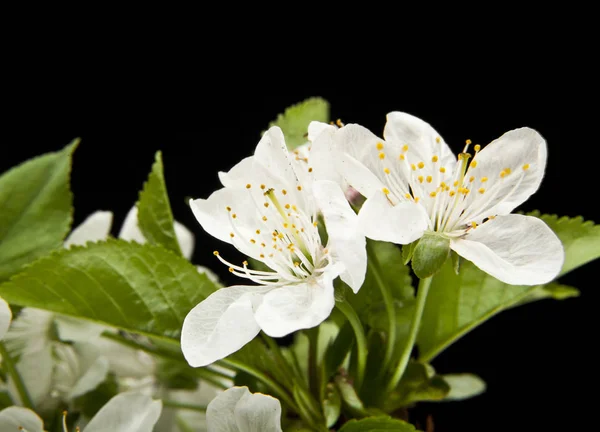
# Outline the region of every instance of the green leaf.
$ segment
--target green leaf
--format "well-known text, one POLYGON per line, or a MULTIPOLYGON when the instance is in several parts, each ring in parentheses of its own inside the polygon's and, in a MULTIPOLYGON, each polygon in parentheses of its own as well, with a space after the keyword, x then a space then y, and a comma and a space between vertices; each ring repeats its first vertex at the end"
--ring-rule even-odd
POLYGON ((417 402, 424 401, 438 401, 446 398, 450 391, 450 387, 446 381, 441 376, 437 375, 431 366, 427 364, 411 361, 408 365, 406 370, 398 386, 395 390, 386 400, 384 405, 386 412, 392 412, 402 407, 409 406, 417 402))
POLYGON ((364 417, 369 416, 369 414, 356 392, 353 386, 348 380, 347 378, 341 375, 337 375, 334 380, 340 394, 344 408, 352 417, 364 417))
POLYGON ((596 225, 593 221, 585 221, 581 216, 572 218, 566 217, 559 217, 556 215, 540 215, 540 212, 536 211, 527 215, 538 217, 544 221, 557 235, 563 244, 565 252, 565 261, 559 277, 595 259, 600 258, 600 225, 596 225))
POLYGON ((197 272, 196 268, 186 260, 159 246, 137 244, 119 240, 110 239, 99 243, 90 243, 85 247, 76 246, 56 252, 35 262, 24 271, 0 286, 0 295, 8 302, 23 306, 34 307, 54 312, 104 323, 128 331, 167 338, 178 338, 184 318, 191 309, 213 292, 214 286, 207 276, 197 272))
POLYGON ((69 185, 72 155, 80 140, 76 139, 62 150, 39 156, 14 167, 0 177, 0 282, 5 280, 22 269, 24 265, 30 263, 56 249, 62 247, 63 241, 69 231, 72 220, 72 195, 69 185))
POLYGON ((155 161, 152 167, 152 170, 139 196, 139 200, 137 204, 138 212, 138 221, 139 227, 145 237, 150 243, 161 245, 174 252, 180 255, 182 254, 176 235, 174 227, 174 221, 167 192, 163 171, 162 155, 160 151, 155 154, 155 161))
MULTIPOLYGON (((505 284, 480 270, 468 260, 461 260, 460 271, 457 276, 448 260, 438 274, 434 276, 427 300, 417 341, 421 354, 421 361, 430 361, 448 346, 468 332, 496 314, 514 306, 538 299, 549 298, 563 299, 579 295, 576 289, 552 282, 544 286, 525 286, 505 284)), ((539 216, 537 211, 530 216, 539 217, 545 221, 561 240, 565 251, 565 262, 561 274, 568 272, 600 256, 600 227, 590 222, 584 222, 582 218, 569 218, 546 215, 539 216)))
POLYGON ((308 126, 311 121, 329 122, 329 103, 321 97, 312 97, 292 106, 288 107, 283 114, 279 114, 275 120, 269 123, 269 127, 275 126, 279 126, 282 130, 285 136, 286 142, 289 150, 293 150, 307 142, 307 136, 308 126))
POLYGON ((473 374, 462 373, 464 374, 450 374, 442 375, 441 378, 450 386, 450 391, 443 400, 446 401, 457 401, 467 399, 482 394, 486 389, 486 383, 479 377, 473 374))
POLYGON ((341 413, 341 397, 336 387, 331 383, 326 386, 325 397, 323 403, 323 410, 325 415, 325 419, 327 428, 331 428, 335 424, 339 418, 341 413))
POLYGON ((359 420, 351 420, 344 424, 339 430, 339 432, 378 432, 385 431, 408 432, 418 432, 414 426, 406 422, 386 416, 379 416, 375 417, 370 417, 359 420))
POLYGON ((421 279, 427 278, 438 272, 449 256, 450 250, 450 242, 449 238, 433 233, 425 233, 418 242, 413 252, 412 261, 412 267, 416 275, 421 279))

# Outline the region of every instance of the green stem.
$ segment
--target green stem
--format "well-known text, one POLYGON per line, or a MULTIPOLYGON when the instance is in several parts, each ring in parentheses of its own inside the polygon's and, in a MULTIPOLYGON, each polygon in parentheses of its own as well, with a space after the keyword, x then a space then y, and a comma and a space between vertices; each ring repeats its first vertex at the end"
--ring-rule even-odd
POLYGON ((2 362, 5 368, 7 373, 12 379, 16 389, 20 397, 22 404, 27 408, 34 410, 34 405, 32 400, 29 394, 19 373, 14 364, 10 355, 6 349, 4 343, 0 341, 0 355, 2 358, 2 362))
POLYGON ((297 380, 297 376, 294 370, 289 363, 284 357, 282 353, 278 344, 269 336, 262 332, 261 331, 261 336, 266 343, 270 350, 276 358, 277 363, 284 369, 284 375, 291 380, 287 384, 292 384, 287 387, 291 387, 295 381, 304 382, 301 378, 297 380))
POLYGON ((309 340, 308 361, 309 387, 312 394, 317 396, 320 405, 321 398, 320 383, 321 380, 320 375, 320 369, 317 363, 317 346, 318 342, 319 326, 304 330, 309 340))
POLYGON ((185 403, 178 402, 173 400, 163 399, 162 402, 163 407, 190 410, 200 412, 206 412, 207 406, 197 405, 185 403))
POLYGON ((371 242, 367 240, 368 263, 375 278, 378 287, 381 292, 384 302, 388 319, 388 332, 384 357, 382 367, 380 371, 380 375, 386 372, 391 362, 396 342, 396 316, 393 296, 387 285, 383 280, 381 273, 380 266, 374 249, 371 242))
POLYGON ((407 342, 396 369, 392 377, 388 383, 387 390, 390 391, 396 388, 406 369, 416 340, 427 296, 432 279, 432 277, 428 277, 420 280, 417 293, 415 311, 409 331, 409 336, 407 342))
POLYGON ((300 411, 297 405, 283 387, 266 375, 250 366, 242 362, 227 358, 219 361, 219 363, 238 370, 245 372, 254 377, 273 390, 276 394, 275 396, 279 397, 295 411, 299 413, 300 411))
POLYGON ((348 320, 354 332, 356 341, 357 355, 357 375, 354 380, 355 384, 355 388, 358 392, 362 384, 364 377, 366 365, 367 351, 367 342, 363 327, 357 314, 350 304, 347 302, 337 302, 336 306, 344 315, 348 320))

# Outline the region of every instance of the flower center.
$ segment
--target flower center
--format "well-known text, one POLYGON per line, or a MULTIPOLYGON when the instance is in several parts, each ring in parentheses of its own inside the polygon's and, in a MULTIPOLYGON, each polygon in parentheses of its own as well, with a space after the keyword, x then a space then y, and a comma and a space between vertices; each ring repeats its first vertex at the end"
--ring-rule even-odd
POLYGON ((328 251, 323 248, 318 230, 316 214, 307 214, 298 203, 302 201, 300 194, 302 187, 297 185, 296 191, 278 190, 260 184, 260 193, 252 190, 250 183, 247 187, 255 208, 245 209, 236 209, 230 206, 226 207, 231 228, 230 238, 233 245, 241 251, 254 258, 261 261, 274 271, 265 271, 249 269, 247 260, 241 266, 233 264, 221 257, 218 251, 213 252, 218 259, 229 267, 229 272, 264 285, 276 285, 298 281, 308 278, 316 272, 320 272, 328 256, 328 251))
MULTIPOLYGON (((380 142, 376 144, 378 159, 382 162, 383 178, 386 185, 382 190, 392 205, 404 201, 411 201, 423 205, 430 217, 429 230, 442 233, 450 237, 463 236, 467 231, 496 216, 495 207, 499 202, 508 198, 516 191, 530 171, 530 164, 504 168, 495 176, 489 178, 479 173, 481 167, 477 158, 481 145, 474 145, 474 155, 468 152, 471 141, 467 140, 463 152, 458 155, 458 162, 450 164, 447 159, 445 167, 441 148, 433 154, 429 160, 425 160, 417 151, 411 152, 408 144, 403 145, 398 157, 387 158, 384 149, 384 144, 380 142)), ((437 138, 436 142, 441 145, 441 139, 437 138)))

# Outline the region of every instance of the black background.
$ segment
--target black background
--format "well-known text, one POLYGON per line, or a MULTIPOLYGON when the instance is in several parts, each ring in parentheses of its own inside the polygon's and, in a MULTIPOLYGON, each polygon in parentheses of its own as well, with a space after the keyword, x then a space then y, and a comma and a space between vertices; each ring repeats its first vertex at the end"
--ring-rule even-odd
MULTIPOLYGON (((72 186, 75 196, 75 226, 96 209, 112 210, 115 214, 114 235, 151 168, 156 150, 162 150, 168 187, 175 217, 195 233, 197 241, 193 262, 210 266, 228 283, 236 282, 211 254, 214 249, 224 247, 204 233, 185 204, 185 197, 206 197, 218 187, 217 171, 228 169, 243 157, 251 154, 264 128, 286 107, 310 96, 322 96, 331 102, 332 118, 361 124, 381 135, 387 111, 400 110, 420 117, 432 124, 457 153, 467 139, 484 144, 515 127, 528 126, 537 129, 548 141, 549 153, 546 177, 539 191, 519 209, 583 217, 600 222, 600 213, 596 206, 599 189, 598 138, 593 124, 582 120, 585 112, 596 108, 588 98, 589 88, 571 68, 556 70, 556 60, 525 53, 521 58, 503 57, 483 62, 448 64, 434 58, 387 64, 368 54, 351 57, 340 48, 330 47, 322 57, 314 58, 309 49, 296 55, 279 55, 275 50, 224 47, 211 51, 205 45, 177 50, 175 41, 164 47, 158 38, 148 45, 134 39, 117 49, 99 44, 58 54, 60 46, 39 40, 34 49, 18 54, 4 64, 9 76, 1 85, 2 117, 0 171, 40 153, 57 150, 77 136, 83 139, 74 159, 72 186)), ((438 431, 575 431, 594 424, 598 382, 593 351, 597 342, 597 280, 591 276, 598 263, 592 263, 561 279, 581 289, 582 297, 561 302, 546 300, 503 312, 456 343, 433 362, 439 373, 473 372, 485 379, 489 391, 470 401, 420 405, 418 416, 432 415, 438 431)))

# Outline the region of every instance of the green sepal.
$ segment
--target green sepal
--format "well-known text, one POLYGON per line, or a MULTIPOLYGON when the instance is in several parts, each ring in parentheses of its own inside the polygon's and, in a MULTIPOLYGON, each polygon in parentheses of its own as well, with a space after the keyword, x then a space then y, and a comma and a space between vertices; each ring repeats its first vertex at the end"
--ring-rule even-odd
POLYGON ((412 267, 416 275, 421 279, 427 278, 439 271, 447 259, 450 253, 450 239, 436 233, 425 233, 418 242, 414 250, 412 258, 412 267))

